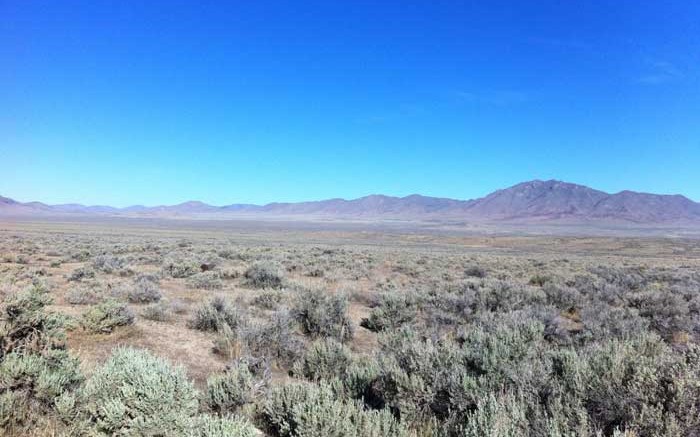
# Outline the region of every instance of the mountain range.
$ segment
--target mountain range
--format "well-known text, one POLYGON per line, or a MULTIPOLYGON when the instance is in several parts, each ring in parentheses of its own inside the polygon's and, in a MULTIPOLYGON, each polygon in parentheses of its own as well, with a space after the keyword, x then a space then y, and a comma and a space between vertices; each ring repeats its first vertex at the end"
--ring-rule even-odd
POLYGON ((496 191, 484 197, 471 200, 461 200, 413 195, 402 197, 371 195, 351 200, 337 199, 292 203, 272 203, 264 205, 242 204, 215 206, 197 201, 191 201, 175 205, 150 207, 137 205, 124 208, 105 206, 86 206, 78 204, 49 205, 38 202, 22 203, 0 195, 0 215, 7 216, 60 215, 86 215, 175 218, 225 218, 248 217, 293 218, 386 219, 453 221, 541 221, 627 222, 641 224, 678 223, 700 223, 700 204, 680 195, 662 195, 627 191, 611 194, 584 186, 555 180, 534 180, 496 191))

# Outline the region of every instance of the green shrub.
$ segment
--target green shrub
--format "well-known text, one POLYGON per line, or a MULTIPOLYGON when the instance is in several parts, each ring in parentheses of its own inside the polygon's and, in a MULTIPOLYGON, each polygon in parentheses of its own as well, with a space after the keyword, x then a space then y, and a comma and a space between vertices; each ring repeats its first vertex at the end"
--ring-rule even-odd
POLYGON ((263 419, 272 435, 281 437, 294 436, 356 436, 379 437, 400 437, 413 435, 387 411, 378 411, 366 410, 358 403, 339 400, 329 385, 302 384, 296 383, 273 388, 263 408, 263 419))
POLYGON ((347 314, 348 301, 344 295, 333 295, 319 289, 301 290, 297 294, 293 309, 295 317, 300 324, 304 333, 313 337, 331 337, 343 342, 350 340, 354 331, 352 323, 347 314))
POLYGON ((95 333, 110 333, 117 327, 131 325, 134 321, 134 315, 130 309, 123 303, 118 302, 114 300, 107 300, 107 301, 91 307, 82 315, 81 324, 85 330, 95 333))
POLYGON ((269 310, 273 310, 277 308, 280 304, 282 300, 283 296, 283 292, 272 290, 264 290, 252 300, 252 304, 261 308, 269 310))
POLYGON ((159 289, 157 282, 144 276, 141 276, 134 281, 133 285, 127 290, 127 297, 129 302, 139 304, 157 302, 163 297, 159 289))
POLYGON ((381 296, 377 307, 372 310, 368 318, 362 320, 361 326, 373 331, 378 332, 387 329, 394 329, 409 323, 415 320, 417 316, 417 305, 415 297, 409 294, 397 293, 384 293, 381 296))
POLYGON ((313 381, 326 380, 344 376, 352 361, 352 353, 347 347, 331 338, 318 340, 311 344, 304 353, 302 358, 295 365, 293 369, 293 374, 313 381))
POLYGON ((46 289, 34 286, 22 292, 10 296, 3 306, 0 318, 0 430, 19 433, 36 425, 42 418, 51 416, 54 412, 57 399, 74 389, 82 380, 79 370, 78 361, 70 356, 64 349, 66 318, 44 310, 51 302, 46 289))
POLYGON ((527 408, 522 401, 511 395, 506 394, 498 397, 491 395, 479 400, 476 410, 468 414, 465 424, 460 435, 467 437, 481 437, 485 436, 494 437, 514 437, 530 435, 529 423, 527 417, 527 408))
POLYGON ((205 271, 207 272, 198 273, 188 277, 187 282, 188 286, 196 289, 213 290, 220 289, 223 287, 223 283, 221 279, 221 275, 217 272, 211 271, 205 271))
POLYGON ((189 322, 190 328, 208 332, 217 332, 223 329, 224 324, 234 330, 242 323, 243 315, 226 300, 222 297, 216 297, 202 304, 196 308, 189 322))
POLYGON ((87 424, 92 433, 114 435, 186 435, 192 424, 192 419, 198 411, 197 393, 192 383, 186 378, 184 370, 179 367, 174 367, 164 360, 154 356, 146 351, 129 348, 117 348, 106 362, 93 373, 79 393, 78 417, 87 424))
POLYGON ((168 305, 162 302, 152 304, 148 305, 141 310, 141 316, 146 319, 154 321, 163 322, 168 321, 172 319, 171 311, 168 305))
POLYGON ((188 257, 180 257, 176 255, 172 255, 163 261, 162 268, 163 274, 175 278, 186 278, 194 275, 202 271, 201 263, 195 259, 188 257))
POLYGON ((199 415, 191 419, 187 433, 187 437, 253 437, 259 435, 256 429, 249 424, 247 420, 236 416, 218 417, 207 415, 199 415))
POLYGON ((234 365, 227 368, 226 372, 210 376, 207 380, 207 389, 204 396, 203 403, 206 409, 215 413, 222 415, 235 412, 243 406, 254 401, 262 392, 267 381, 257 379, 249 369, 245 363, 238 362, 234 365))
POLYGON ((278 263, 274 261, 259 261, 250 266, 245 272, 244 274, 247 284, 256 288, 281 288, 283 285, 285 277, 285 272, 282 266, 278 263))

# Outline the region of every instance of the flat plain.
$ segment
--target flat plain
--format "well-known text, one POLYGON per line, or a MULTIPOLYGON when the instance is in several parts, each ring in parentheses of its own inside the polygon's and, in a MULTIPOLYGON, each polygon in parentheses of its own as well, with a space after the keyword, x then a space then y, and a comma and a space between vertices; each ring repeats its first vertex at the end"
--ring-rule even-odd
MULTIPOLYGON (((494 435, 686 435, 698 431, 699 367, 696 344, 700 329, 700 240, 687 238, 469 234, 418 228, 272 222, 212 222, 110 219, 101 221, 7 220, 0 223, 0 292, 6 324, 13 297, 39 287, 51 302, 44 310, 68 316, 61 348, 79 363, 74 381, 56 389, 55 398, 41 397, 25 386, 13 386, 18 395, 3 401, 2 428, 8 435, 111 435, 164 427, 164 423, 123 424, 92 403, 107 402, 96 381, 120 354, 147 353, 178 369, 191 384, 197 407, 182 415, 220 421, 208 429, 231 429, 230 433, 193 434, 191 422, 162 435, 494 435)), ((7 342, 3 354, 12 353, 7 342)))

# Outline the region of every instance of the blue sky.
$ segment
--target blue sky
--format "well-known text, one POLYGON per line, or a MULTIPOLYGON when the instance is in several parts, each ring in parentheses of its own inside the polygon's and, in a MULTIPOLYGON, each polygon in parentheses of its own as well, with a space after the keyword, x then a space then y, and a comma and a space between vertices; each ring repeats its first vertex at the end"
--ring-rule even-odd
POLYGON ((700 201, 700 2, 686 1, 646 2, 619 0, 583 2, 559 1, 337 1, 272 2, 266 1, 64 1, 0 0, 0 194, 20 200, 116 205, 176 203, 194 198, 215 204, 309 200, 337 197, 353 198, 372 193, 407 195, 413 193, 467 199, 529 179, 562 179, 613 192, 626 189, 664 193, 681 193, 700 201))

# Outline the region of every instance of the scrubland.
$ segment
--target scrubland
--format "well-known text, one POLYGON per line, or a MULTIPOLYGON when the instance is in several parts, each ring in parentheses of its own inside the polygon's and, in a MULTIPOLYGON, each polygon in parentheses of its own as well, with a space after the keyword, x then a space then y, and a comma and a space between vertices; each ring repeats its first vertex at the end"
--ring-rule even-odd
POLYGON ((165 231, 152 229, 31 226, 0 227, 0 435, 233 436, 677 436, 700 435, 700 241, 638 238, 470 237, 407 234, 401 235, 271 230, 263 233, 165 231))

